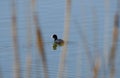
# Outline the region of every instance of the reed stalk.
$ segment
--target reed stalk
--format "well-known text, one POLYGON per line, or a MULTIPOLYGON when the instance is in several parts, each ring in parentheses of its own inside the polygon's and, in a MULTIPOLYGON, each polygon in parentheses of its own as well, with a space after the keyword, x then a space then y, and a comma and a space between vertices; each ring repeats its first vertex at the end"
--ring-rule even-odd
MULTIPOLYGON (((81 14, 83 18, 82 21, 83 22, 81 26, 82 27, 79 27, 80 36, 81 36, 83 44, 82 42, 82 44, 86 53, 88 60, 88 61, 90 65, 90 69, 93 69, 94 63, 94 62, 90 49, 89 45, 89 41, 86 39, 88 39, 87 36, 87 32, 86 27, 88 26, 84 25, 87 23, 84 21, 84 19, 86 15, 85 14, 85 10, 86 10, 85 6, 82 6, 83 5, 83 1, 81 0, 82 2, 81 3, 81 8, 79 8, 83 11, 81 13, 83 14, 81 14)), ((96 18, 95 19, 96 21, 96 18)), ((94 36, 94 38, 95 38, 95 37, 94 36)))
MULTIPOLYGON (((94 24, 94 30, 93 28, 94 34, 94 52, 95 56, 94 54, 95 57, 93 61, 94 62, 93 69, 93 78, 97 78, 98 77, 98 73, 100 68, 100 57, 98 53, 99 52, 98 47, 98 43, 97 45, 98 39, 98 34, 97 25, 94 24)), ((94 17, 93 20, 94 18, 94 23, 96 23, 96 16, 94 16, 94 17)))
POLYGON ((27 68, 26 73, 26 77, 24 78, 31 78, 31 71, 32 65, 31 67, 32 59, 31 53, 29 53, 27 54, 26 65, 26 70, 27 68))
MULTIPOLYGON (((31 20, 30 16, 31 18, 31 5, 27 4, 29 5, 26 7, 28 7, 26 11, 26 14, 27 18, 26 16, 27 20, 27 52, 28 50, 27 54, 26 65, 26 78, 31 78, 31 73, 32 65, 31 67, 32 61, 32 55, 31 57, 32 53, 32 50, 31 52, 32 49, 31 50, 32 47, 32 31, 31 20)), ((30 3, 29 1, 28 3, 30 3)))
MULTIPOLYGON (((93 78, 97 78, 98 77, 98 73, 100 68, 100 62, 101 60, 99 55, 99 51, 98 48, 99 50, 98 45, 98 35, 99 37, 98 31, 98 27, 97 22, 98 24, 97 18, 98 20, 97 16, 97 12, 95 6, 92 6, 93 22, 93 33, 94 37, 93 35, 94 39, 93 37, 94 45, 94 50, 93 51, 95 55, 93 56, 95 56, 94 60, 93 73, 93 78)), ((93 2, 93 0, 92 0, 92 4, 93 2)))
POLYGON ((80 73, 81 66, 79 66, 83 63, 81 63, 81 59, 80 55, 83 53, 80 52, 82 52, 80 48, 80 44, 81 44, 79 41, 78 46, 78 53, 76 59, 76 64, 77 62, 76 67, 76 78, 80 78, 81 74, 80 73))
POLYGON ((19 73, 21 73, 20 68, 20 62, 19 51, 19 47, 17 33, 17 23, 16 18, 17 20, 16 15, 16 0, 12 0, 12 35, 13 41, 14 55, 14 67, 13 65, 14 69, 14 78, 21 78, 21 74, 19 73))
POLYGON ((99 53, 98 46, 98 27, 97 22, 98 24, 97 19, 97 13, 95 7, 92 7, 92 10, 93 14, 92 12, 93 16, 93 42, 94 40, 93 44, 94 43, 93 47, 94 45, 94 51, 93 49, 95 56, 95 60, 98 56, 98 51, 99 53))
POLYGON ((66 0, 66 9, 65 18, 64 31, 63 36, 64 34, 63 38, 65 42, 63 48, 62 49, 62 53, 61 54, 59 67, 58 74, 58 78, 63 78, 63 76, 65 65, 67 54, 67 44, 69 35, 70 21, 71 5, 71 0, 66 0))
POLYGON ((114 18, 114 24, 113 35, 112 46, 110 52, 109 58, 110 72, 110 78, 114 78, 115 70, 115 59, 117 46, 118 41, 119 29, 119 18, 118 13, 117 13, 114 18))
POLYGON ((103 50, 104 56, 104 70, 103 68, 104 72, 103 70, 104 74, 104 78, 106 78, 106 74, 105 74, 107 70, 108 66, 108 61, 109 53, 108 53, 110 48, 108 47, 110 47, 109 44, 110 43, 109 40, 109 27, 110 29, 109 22, 110 24, 109 20, 109 16, 110 12, 109 14, 110 8, 110 0, 105 0, 105 15, 104 20, 105 18, 104 25, 104 34, 103 39, 104 37, 104 42, 103 46, 104 46, 103 50))
POLYGON ((109 49, 109 34, 108 36, 109 32, 109 27, 110 29, 109 25, 110 21, 109 23, 109 18, 110 4, 110 0, 105 0, 105 12, 106 10, 105 18, 104 31, 104 55, 105 63, 105 67, 107 67, 108 61, 108 56, 109 54, 108 55, 109 49))
POLYGON ((0 78, 4 78, 2 71, 1 65, 0 67, 0 78))
POLYGON ((91 66, 89 67, 93 68, 92 67, 93 62, 92 57, 90 53, 90 49, 88 45, 88 41, 86 35, 85 29, 84 28, 79 26, 80 25, 76 20, 75 23, 77 25, 75 25, 78 30, 79 34, 81 37, 80 37, 82 41, 82 45, 86 53, 88 60, 88 61, 91 66))
POLYGON ((93 78, 98 78, 99 70, 100 70, 101 60, 99 55, 97 58, 95 58, 93 69, 93 78))
POLYGON ((47 62, 45 53, 44 49, 43 45, 44 47, 43 42, 41 32, 39 28, 40 27, 36 27, 36 32, 37 40, 37 44, 40 56, 41 56, 43 67, 44 73, 44 77, 47 78, 48 78, 48 73, 47 62))
POLYGON ((120 9, 119 11, 120 6, 119 3, 120 5, 120 0, 117 0, 117 10, 116 14, 114 18, 114 24, 113 31, 113 35, 112 44, 109 56, 109 60, 110 70, 110 78, 114 78, 115 74, 115 59, 117 46, 119 34, 119 28, 120 24, 119 26, 120 22, 119 24, 120 19, 119 21, 120 17, 120 9))
POLYGON ((40 26, 38 16, 36 9, 35 5, 36 7, 36 0, 32 0, 32 6, 33 18, 36 30, 36 41, 38 42, 36 42, 39 52, 40 56, 42 60, 43 67, 44 77, 47 78, 48 78, 48 72, 47 63, 46 56, 44 48, 43 40, 42 35, 40 28, 40 26))

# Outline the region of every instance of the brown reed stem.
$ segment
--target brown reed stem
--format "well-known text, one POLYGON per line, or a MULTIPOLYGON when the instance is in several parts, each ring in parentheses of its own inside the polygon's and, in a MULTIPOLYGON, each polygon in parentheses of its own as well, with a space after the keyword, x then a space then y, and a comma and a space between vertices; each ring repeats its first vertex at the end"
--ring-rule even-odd
POLYGON ((65 36, 63 36, 65 43, 62 49, 61 57, 60 58, 60 62, 58 74, 58 78, 63 78, 64 69, 66 60, 67 50, 67 45, 69 34, 70 21, 70 17, 71 5, 71 0, 66 0, 66 9, 65 20, 64 31, 63 35, 65 36))
POLYGON ((92 10, 93 14, 92 12, 93 16, 93 28, 94 42, 94 52, 95 56, 94 60, 93 73, 93 78, 97 78, 98 76, 99 69, 100 67, 100 62, 99 64, 100 60, 100 57, 98 53, 99 52, 98 47, 98 27, 97 22, 98 24, 97 19, 98 19, 97 16, 97 12, 95 6, 92 6, 92 10))
POLYGON ((27 71, 26 69, 27 72, 26 73, 26 78, 31 78, 31 70, 32 66, 31 65, 32 61, 32 57, 30 53, 28 53, 27 56, 26 64, 27 68, 26 66, 27 71))
POLYGON ((16 7, 15 3, 16 5, 16 0, 12 0, 12 33, 13 41, 14 55, 14 67, 13 65, 14 69, 14 78, 21 78, 20 71, 20 64, 19 51, 18 42, 17 31, 17 27, 16 14, 16 7))
POLYGON ((80 36, 81 36, 83 48, 84 48, 88 59, 88 61, 90 64, 91 70, 93 66, 91 65, 94 64, 92 58, 91 54, 90 53, 90 49, 88 45, 88 41, 85 33, 87 33, 83 31, 86 30, 79 26, 80 25, 76 20, 75 23, 77 25, 75 25, 78 30, 80 36))
POLYGON ((0 67, 0 78, 4 78, 2 71, 1 65, 0 67))
POLYGON ((93 70, 93 78, 98 78, 98 75, 101 63, 101 59, 98 57, 96 58, 95 58, 93 70))
POLYGON ((44 47, 42 37, 39 27, 36 27, 36 31, 37 39, 37 44, 38 48, 42 61, 44 72, 44 77, 47 78, 48 78, 48 73, 47 62, 45 53, 44 49, 43 45, 44 47))
POLYGON ((111 69, 110 73, 110 77, 113 78, 114 78, 115 70, 115 64, 114 66, 115 62, 115 57, 117 46, 118 38, 119 32, 118 28, 119 30, 119 18, 118 13, 117 13, 114 18, 115 21, 114 22, 113 37, 112 46, 110 52, 109 59, 110 71, 111 69))
POLYGON ((109 41, 108 37, 109 38, 108 34, 109 32, 109 17, 110 5, 110 1, 109 0, 105 0, 105 12, 106 10, 105 18, 104 31, 104 54, 105 62, 105 66, 107 66, 108 62, 108 56, 109 48, 109 44, 107 43, 109 43, 108 39, 109 41))
POLYGON ((93 9, 93 29, 94 41, 94 47, 95 59, 98 57, 98 27, 97 22, 98 24, 97 19, 97 14, 94 6, 93 9))
POLYGON ((36 37, 37 41, 36 39, 37 43, 37 44, 40 56, 41 56, 43 66, 44 76, 46 78, 48 78, 48 71, 47 64, 46 55, 44 50, 44 46, 42 37, 42 33, 41 33, 39 21, 38 16, 36 9, 35 5, 36 7, 36 0, 32 0, 31 4, 32 2, 32 6, 33 18, 35 24, 36 32, 36 37))
MULTIPOLYGON (((86 30, 87 32, 86 27, 85 23, 87 23, 84 21, 85 15, 86 10, 85 12, 86 9, 85 6, 82 4, 84 3, 83 0, 81 0, 81 5, 80 3, 81 7, 80 7, 83 19, 82 18, 83 25, 80 26, 82 27, 78 26, 76 27, 80 27, 77 29, 79 29, 80 35, 82 39, 82 44, 85 50, 88 60, 88 61, 90 65, 90 68, 92 71, 94 63, 93 58, 91 54, 89 44, 87 43, 89 43, 87 39, 89 38, 87 38, 87 34, 86 30)), ((79 22, 76 21, 76 24, 80 25, 79 22)))
MULTIPOLYGON (((28 7, 26 11, 26 14, 27 18, 26 16, 27 20, 27 45, 28 43, 27 47, 28 53, 27 53, 26 66, 26 78, 31 78, 31 73, 32 65, 31 67, 32 61, 32 55, 31 57, 32 51, 31 52, 32 48, 31 50, 32 46, 32 31, 31 20, 30 16, 31 18, 31 5, 28 4, 28 7)), ((28 3, 30 3, 29 1, 28 3)))

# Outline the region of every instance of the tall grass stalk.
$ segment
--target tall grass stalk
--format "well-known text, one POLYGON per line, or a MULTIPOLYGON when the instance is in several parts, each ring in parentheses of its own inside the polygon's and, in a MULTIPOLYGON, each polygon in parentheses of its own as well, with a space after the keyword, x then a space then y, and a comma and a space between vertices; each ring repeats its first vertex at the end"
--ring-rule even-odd
POLYGON ((48 78, 48 72, 47 63, 46 56, 45 52, 44 47, 42 36, 41 29, 40 31, 40 26, 38 16, 36 9, 36 0, 32 0, 32 6, 33 18, 36 30, 36 39, 37 43, 36 43, 38 47, 39 53, 42 60, 43 67, 44 75, 45 78, 48 78))
POLYGON ((114 23, 113 36, 112 46, 110 52, 109 58, 110 72, 110 78, 114 78, 115 70, 115 64, 114 66, 115 62, 115 58, 117 46, 118 41, 119 29, 119 18, 118 13, 117 13, 114 18, 114 23))
POLYGON ((108 64, 108 57, 109 53, 108 55, 109 49, 109 27, 110 29, 109 22, 109 18, 110 4, 110 0, 105 0, 105 9, 106 13, 105 14, 105 18, 104 31, 104 52, 105 66, 109 65, 108 64))
POLYGON ((65 42, 64 46, 63 46, 61 55, 60 59, 60 63, 58 73, 58 78, 63 78, 64 69, 66 60, 67 55, 66 57, 67 53, 67 44, 69 35, 70 21, 70 15, 71 11, 70 13, 71 9, 71 0, 66 0, 66 9, 65 20, 64 31, 63 36, 64 34, 63 38, 65 42))
POLYGON ((79 41, 78 46, 78 52, 77 50, 78 53, 76 57, 76 78, 82 78, 79 76, 81 76, 80 72, 81 66, 80 67, 81 63, 81 57, 79 56, 83 53, 81 53, 82 51, 80 47, 81 43, 79 41), (78 61, 78 59, 79 59, 79 60, 78 61))
MULTIPOLYGON (((75 25, 78 30, 79 36, 80 34, 81 42, 80 43, 83 47, 87 56, 88 61, 90 66, 90 69, 93 70, 94 63, 92 59, 92 57, 90 51, 90 47, 88 45, 88 41, 86 36, 86 32, 84 31, 85 29, 84 28, 80 26, 79 22, 75 21, 75 25)), ((81 70, 79 69, 78 68, 81 68, 78 66, 77 65, 77 69, 76 72, 77 70, 77 75, 79 78, 79 74, 80 72, 79 71, 81 70)), ((77 59, 77 64, 81 64, 79 63, 80 61, 80 59, 77 59)))
POLYGON ((26 65, 26 77, 24 78, 31 78, 31 71, 32 65, 31 67, 32 62, 32 58, 31 53, 29 53, 27 54, 26 65))
MULTIPOLYGON (((86 9, 84 5, 83 6, 84 0, 81 0, 81 4, 79 5, 81 5, 80 10, 81 8, 81 15, 83 19, 82 18, 82 23, 81 28, 79 25, 79 32, 81 33, 79 33, 81 37, 83 47, 86 53, 88 60, 88 61, 90 65, 90 69, 94 68, 93 67, 93 63, 94 64, 93 58, 91 54, 90 49, 88 42, 87 38, 88 40, 87 35, 87 34, 86 30, 87 32, 86 27, 88 26, 84 25, 87 23, 84 21, 84 19, 86 15, 85 16, 86 9)), ((79 22, 78 24, 80 25, 79 22)))
POLYGON ((2 71, 1 65, 0 67, 0 78, 4 78, 2 71))
POLYGON ((109 17, 110 11, 109 13, 110 9, 110 0, 105 0, 105 16, 104 20, 105 18, 104 25, 104 38, 103 36, 104 40, 104 44, 103 45, 104 49, 103 47, 104 60, 105 61, 104 66, 104 70, 103 68, 104 72, 103 70, 104 74, 104 78, 106 78, 107 75, 105 74, 107 70, 108 66, 108 61, 109 53, 108 53, 110 48, 108 47, 110 47, 109 44, 110 43, 109 40, 109 27, 110 29, 109 22, 110 24, 109 20, 110 18, 109 17))
POLYGON ((39 28, 40 27, 36 27, 36 32, 37 40, 37 44, 38 48, 42 61, 44 72, 44 77, 47 78, 48 78, 48 73, 47 62, 45 53, 44 49, 43 45, 44 47, 43 42, 41 32, 39 28))
MULTIPOLYGON (((97 21, 97 17, 95 7, 94 6, 92 7, 93 11, 92 9, 93 13, 93 26, 94 24, 93 28, 94 26, 93 32, 94 30, 93 34, 94 32, 93 36, 94 34, 93 38, 94 36, 94 49, 95 55, 95 59, 94 61, 91 55, 90 50, 90 49, 88 45, 88 41, 86 35, 87 35, 85 31, 86 31, 86 30, 85 26, 81 27, 77 25, 80 25, 76 20, 75 23, 77 27, 77 29, 80 29, 78 31, 82 39, 83 48, 85 49, 86 54, 88 58, 88 61, 90 65, 91 69, 93 72, 93 78, 97 78, 98 74, 98 72, 100 67, 99 63, 100 65, 100 57, 96 57, 98 56, 98 49, 97 45, 98 37, 98 30, 97 32, 98 26, 96 25, 97 21)), ((83 17, 84 15, 85 17, 84 11, 85 13, 85 8, 81 8, 82 12, 81 11, 83 17)), ((79 64, 79 60, 78 58, 78 62, 79 64)), ((85 6, 80 6, 83 7, 85 6)))
POLYGON ((31 67, 32 61, 32 48, 31 50, 32 46, 32 28, 31 24, 32 26, 31 21, 31 5, 29 3, 31 2, 28 2, 27 11, 26 9, 26 14, 27 18, 26 16, 27 20, 27 45, 28 43, 27 48, 27 52, 28 50, 27 54, 26 65, 26 78, 31 78, 31 71, 32 65, 31 67))
POLYGON ((14 53, 14 67, 13 65, 14 69, 14 78, 21 78, 21 74, 19 73, 21 73, 20 68, 20 64, 19 51, 18 41, 17 32, 17 27, 16 14, 16 7, 15 3, 16 5, 16 0, 12 0, 12 28, 11 26, 12 30, 13 43, 14 53))
POLYGON ((97 15, 97 13, 95 7, 93 5, 92 9, 93 19, 93 36, 94 38, 93 39, 94 43, 93 41, 94 47, 94 51, 93 49, 95 56, 95 60, 97 57, 99 52, 97 51, 99 51, 98 48, 98 23, 97 18, 98 20, 97 15))
POLYGON ((93 72, 93 78, 98 78, 99 70, 100 70, 101 60, 99 56, 97 58, 96 57, 94 61, 93 72))
MULTIPOLYGON (((85 23, 87 22, 84 22, 85 10, 85 6, 82 4, 84 3, 83 0, 81 0, 80 5, 81 15, 83 19, 82 22, 84 23, 80 24, 77 20, 74 22, 77 29, 78 33, 79 34, 82 41, 81 40, 82 44, 82 45, 86 53, 88 60, 88 61, 90 65, 90 69, 92 69, 93 65, 92 67, 93 62, 92 57, 90 51, 90 47, 89 49, 87 37, 86 35, 87 35, 86 29, 85 26, 86 28, 85 23)), ((77 77, 79 78, 80 69, 77 69, 77 77)), ((77 61, 77 64, 79 64, 80 60, 79 58, 77 61)), ((78 65, 77 68, 80 68, 78 65)))
POLYGON ((98 74, 100 67, 100 61, 101 61, 100 57, 98 53, 99 53, 98 50, 99 52, 98 48, 99 50, 98 45, 98 39, 99 35, 98 37, 98 31, 97 18, 97 13, 95 7, 93 7, 93 30, 94 32, 93 33, 94 37, 93 35, 94 39, 93 37, 94 41, 94 51, 93 49, 95 56, 94 54, 94 58, 93 62, 94 60, 93 71, 93 78, 98 78, 98 74))
POLYGON ((94 51, 93 49, 95 56, 94 60, 93 73, 93 78, 97 78, 98 77, 98 73, 100 68, 100 60, 101 60, 99 55, 98 52, 99 54, 98 45, 98 25, 96 25, 97 23, 97 16, 96 11, 94 6, 93 9, 93 33, 94 37, 93 35, 94 39, 94 51))
MULTIPOLYGON (((92 6, 93 22, 93 33, 94 37, 93 35, 94 39, 93 37, 94 45, 94 50, 93 51, 95 55, 93 56, 95 56, 94 60, 93 73, 93 78, 97 78, 98 77, 98 73, 100 68, 100 62, 101 60, 99 55, 99 51, 98 48, 99 50, 98 45, 98 23, 97 18, 98 20, 97 16, 97 12, 95 6, 92 6)), ((93 4, 93 1, 92 2, 93 4)))

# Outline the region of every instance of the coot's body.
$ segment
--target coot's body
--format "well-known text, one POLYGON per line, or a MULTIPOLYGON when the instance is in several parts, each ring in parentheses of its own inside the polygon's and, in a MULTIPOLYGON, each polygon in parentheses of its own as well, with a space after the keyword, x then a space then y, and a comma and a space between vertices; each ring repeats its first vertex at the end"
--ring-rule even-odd
POLYGON ((61 39, 58 39, 57 35, 55 34, 51 37, 54 39, 54 43, 59 44, 60 44, 60 45, 64 43, 65 42, 61 39))

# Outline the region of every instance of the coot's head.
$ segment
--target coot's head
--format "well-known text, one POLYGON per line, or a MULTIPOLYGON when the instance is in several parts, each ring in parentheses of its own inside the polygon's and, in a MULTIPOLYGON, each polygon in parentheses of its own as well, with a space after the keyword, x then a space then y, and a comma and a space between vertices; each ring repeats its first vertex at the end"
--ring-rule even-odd
POLYGON ((54 34, 53 33, 52 38, 54 38, 54 40, 57 40, 58 39, 56 34, 54 34))

